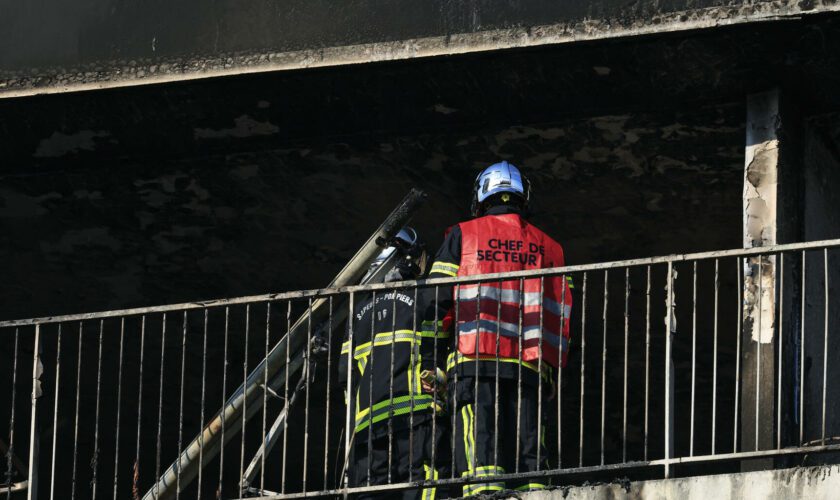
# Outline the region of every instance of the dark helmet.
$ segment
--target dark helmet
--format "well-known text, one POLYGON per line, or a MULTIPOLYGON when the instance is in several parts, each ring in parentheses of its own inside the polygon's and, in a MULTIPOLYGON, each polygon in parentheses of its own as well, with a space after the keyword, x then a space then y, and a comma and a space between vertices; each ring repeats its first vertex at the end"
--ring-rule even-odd
POLYGON ((413 228, 406 226, 397 233, 392 239, 387 242, 387 247, 382 250, 370 267, 368 275, 372 274, 387 261, 394 259, 394 268, 385 276, 385 282, 415 279, 423 277, 426 271, 428 262, 428 254, 424 243, 417 232, 413 228))
POLYGON ((523 176, 517 167, 505 160, 485 168, 476 178, 473 189, 471 207, 471 214, 475 217, 483 214, 487 202, 494 201, 498 198, 498 202, 507 203, 513 199, 525 210, 530 198, 530 184, 527 178, 523 176))

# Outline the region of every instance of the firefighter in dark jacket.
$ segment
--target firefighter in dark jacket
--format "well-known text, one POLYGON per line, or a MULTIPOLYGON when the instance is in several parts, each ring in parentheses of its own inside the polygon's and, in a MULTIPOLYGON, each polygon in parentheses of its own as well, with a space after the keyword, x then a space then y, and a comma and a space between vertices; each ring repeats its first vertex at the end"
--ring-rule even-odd
MULTIPOLYGON (((545 467, 546 450, 540 448, 545 425, 540 410, 545 410, 554 393, 552 372, 566 360, 569 335, 569 313, 572 305, 571 280, 558 276, 532 279, 499 281, 460 285, 451 292, 441 290, 436 315, 455 322, 451 351, 447 363, 454 437, 456 477, 484 477, 533 471, 545 467)), ((475 180, 471 212, 474 218, 451 228, 434 260, 429 278, 456 277, 557 267, 565 265, 562 246, 526 220, 530 190, 529 183, 514 165, 504 161, 484 169, 475 180)), ((505 482, 492 480, 464 485, 464 496, 510 489, 523 490, 544 488, 540 481, 524 479, 505 482)))
MULTIPOLYGON (((339 375, 342 386, 346 386, 349 355, 352 348, 351 393, 355 396, 351 402, 352 454, 348 471, 351 486, 381 485, 437 478, 448 453, 437 451, 446 421, 442 418, 432 421, 444 412, 445 373, 440 367, 444 367, 449 335, 431 321, 423 322, 424 311, 420 309, 415 289, 378 290, 358 302, 351 319, 352 333, 348 330, 342 346, 339 375)), ((425 248, 413 229, 405 227, 379 257, 379 263, 396 251, 394 268, 386 275, 385 282, 419 279, 425 274, 427 258, 425 248)), ((360 494, 355 498, 382 498, 435 499, 435 488, 360 494)))

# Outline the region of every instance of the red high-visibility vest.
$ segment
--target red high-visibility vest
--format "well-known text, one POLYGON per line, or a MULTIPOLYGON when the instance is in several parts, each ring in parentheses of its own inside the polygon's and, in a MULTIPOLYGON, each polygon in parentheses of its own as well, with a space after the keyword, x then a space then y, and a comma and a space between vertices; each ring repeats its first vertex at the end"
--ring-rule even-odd
MULTIPOLYGON (((477 349, 479 358, 495 359, 498 351, 499 358, 537 364, 541 360, 555 367, 566 363, 569 334, 569 316, 572 300, 569 282, 562 276, 533 279, 463 285, 455 288, 457 311, 458 351, 465 356, 475 358, 477 349)), ((556 267, 564 266, 564 254, 561 245, 517 214, 486 215, 460 224, 462 235, 461 258, 457 276, 465 276, 556 267)))

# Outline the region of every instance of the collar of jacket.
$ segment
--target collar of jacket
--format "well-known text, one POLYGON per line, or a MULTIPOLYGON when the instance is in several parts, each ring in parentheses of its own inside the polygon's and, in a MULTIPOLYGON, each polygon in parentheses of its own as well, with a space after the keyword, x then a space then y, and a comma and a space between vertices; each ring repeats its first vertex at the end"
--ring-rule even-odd
POLYGON ((483 215, 493 215, 516 214, 525 217, 525 214, 523 214, 522 210, 514 206, 506 205, 497 205, 488 209, 483 215))

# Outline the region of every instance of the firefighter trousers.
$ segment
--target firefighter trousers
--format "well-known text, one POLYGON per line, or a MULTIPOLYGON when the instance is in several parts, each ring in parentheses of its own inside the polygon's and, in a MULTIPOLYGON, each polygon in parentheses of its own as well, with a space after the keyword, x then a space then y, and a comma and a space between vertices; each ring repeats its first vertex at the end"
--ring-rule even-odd
MULTIPOLYGON (((478 385, 475 377, 466 377, 458 381, 453 392, 455 419, 454 438, 456 475, 462 477, 479 477, 537 470, 538 456, 542 467, 547 465, 545 449, 538 431, 538 388, 524 384, 521 389, 521 400, 517 403, 519 392, 517 380, 498 378, 498 401, 495 377, 478 377, 478 385)), ((538 480, 525 479, 506 482, 494 481, 468 484, 463 486, 463 495, 489 494, 507 489, 520 490, 542 489, 546 486, 538 480)), ((546 428, 543 419, 542 432, 546 428)))
MULTIPOLYGON (((408 428, 395 430, 391 440, 387 435, 375 437, 370 441, 365 440, 355 441, 353 445, 353 457, 349 471, 351 487, 360 487, 370 485, 380 485, 422 480, 433 480, 449 477, 444 471, 449 468, 444 465, 449 456, 439 448, 443 442, 445 419, 437 420, 434 431, 437 437, 432 435, 432 424, 430 420, 414 427, 411 433, 408 428), (432 469, 432 447, 436 447, 434 467, 432 469)), ((434 488, 395 491, 362 493, 352 496, 357 499, 371 499, 400 498, 406 500, 435 500, 438 491, 434 488)))

